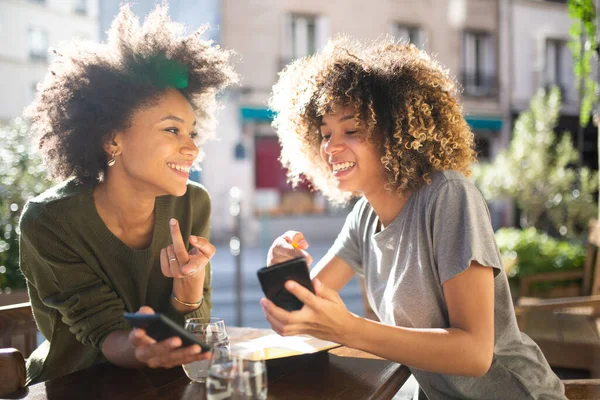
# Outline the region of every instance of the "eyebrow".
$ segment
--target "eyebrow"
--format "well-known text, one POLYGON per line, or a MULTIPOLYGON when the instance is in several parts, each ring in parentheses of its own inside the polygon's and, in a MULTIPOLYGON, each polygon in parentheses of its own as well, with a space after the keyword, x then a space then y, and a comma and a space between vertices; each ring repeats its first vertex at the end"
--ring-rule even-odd
MULTIPOLYGON (((353 116, 355 115, 345 115, 339 119, 339 122, 343 122, 348 120, 356 118, 353 116)), ((320 126, 324 126, 327 124, 322 121, 321 120, 320 126)))
MULTIPOLYGON (((164 117, 159 120, 159 122, 162 122, 166 120, 172 120, 176 121, 180 123, 184 123, 185 121, 177 116, 169 115, 165 117, 164 117)), ((194 126, 196 125, 196 121, 195 119, 192 125, 194 126)))

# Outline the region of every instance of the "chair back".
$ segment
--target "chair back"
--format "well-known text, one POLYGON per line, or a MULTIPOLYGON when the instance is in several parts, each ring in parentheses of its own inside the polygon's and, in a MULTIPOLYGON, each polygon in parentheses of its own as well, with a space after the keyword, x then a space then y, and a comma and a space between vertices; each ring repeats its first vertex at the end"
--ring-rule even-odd
MULTIPOLYGON (((24 388, 26 380, 26 368, 24 358, 18 350, 13 348, 0 348, 0 371, 3 371, 0 375, 0 397, 14 392, 20 389, 24 388)), ((18 396, 10 398, 23 398, 22 396, 18 396)))
POLYGON ((592 219, 589 224, 587 251, 586 262, 585 260, 583 282, 581 295, 596 295, 600 294, 600 253, 598 250, 600 246, 600 222, 592 219))
POLYGON ((29 356, 37 346, 37 328, 33 316, 30 302, 26 302, 4 306, 0 306, 0 327, 3 327, 0 331, 1 347, 6 348, 16 347, 20 350, 25 358, 29 356))

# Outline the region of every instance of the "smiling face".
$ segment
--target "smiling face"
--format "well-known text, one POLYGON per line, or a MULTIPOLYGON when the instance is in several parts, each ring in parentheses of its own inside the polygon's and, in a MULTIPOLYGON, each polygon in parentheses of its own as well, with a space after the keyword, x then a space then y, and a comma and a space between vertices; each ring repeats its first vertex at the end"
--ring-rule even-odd
POLYGON ((380 158, 379 152, 374 144, 366 140, 367 133, 361 126, 357 126, 352 107, 346 107, 334 114, 328 114, 322 117, 321 131, 322 139, 320 151, 321 156, 328 166, 337 180, 339 189, 352 192, 356 191, 361 192, 368 196, 369 194, 382 192, 387 181, 380 158))
POLYGON ((156 197, 167 194, 178 196, 185 194, 190 167, 200 151, 194 141, 197 134, 194 127, 196 123, 194 110, 185 97, 177 90, 169 89, 159 99, 148 106, 135 111, 132 116, 129 128, 115 134, 114 143, 107 144, 106 150, 111 154, 114 150, 118 154, 115 165, 108 168, 107 178, 116 177, 125 185, 156 197))

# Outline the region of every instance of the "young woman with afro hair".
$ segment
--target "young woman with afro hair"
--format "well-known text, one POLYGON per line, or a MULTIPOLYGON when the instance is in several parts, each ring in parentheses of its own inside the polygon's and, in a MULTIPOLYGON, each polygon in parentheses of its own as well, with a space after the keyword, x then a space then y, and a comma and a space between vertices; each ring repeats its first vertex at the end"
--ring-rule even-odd
MULTIPOLYGON (((485 200, 468 179, 470 163, 474 162, 473 135, 462 114, 455 82, 438 62, 414 46, 381 40, 366 44, 340 36, 315 55, 295 61, 281 73, 270 102, 275 115, 274 123, 282 148, 282 161, 293 183, 305 178, 333 202, 344 203, 354 196, 360 196, 329 252, 311 272, 316 295, 290 280, 285 287, 305 304, 301 310, 289 313, 265 298, 261 301, 266 317, 275 331, 283 335, 309 334, 407 365, 429 399, 564 399, 564 387, 550 368, 538 346, 518 329, 506 275, 503 270, 485 200), (348 311, 337 293, 356 273, 364 277, 368 301, 380 322, 364 319, 348 311)), ((311 259, 303 233, 290 230, 274 241, 266 258, 269 265, 300 256, 311 259)))
POLYGON ((213 133, 216 93, 237 79, 229 63, 230 53, 201 38, 202 30, 189 35, 184 33, 184 27, 170 20, 166 6, 158 6, 141 25, 128 6, 122 6, 108 33, 108 42, 101 44, 74 42, 58 52, 26 113, 51 175, 63 182, 27 203, 20 221, 20 267, 26 279, 35 320, 46 341, 35 350, 27 362, 27 384, 43 381, 107 361, 123 367, 170 367, 206 358, 197 345, 182 348, 180 339, 172 338, 157 343, 141 330, 130 328, 123 317, 124 312, 163 313, 182 324, 186 317, 209 318, 211 309, 210 260, 215 250, 209 240, 210 197, 202 186, 188 180, 191 167, 198 163, 202 142, 213 133))

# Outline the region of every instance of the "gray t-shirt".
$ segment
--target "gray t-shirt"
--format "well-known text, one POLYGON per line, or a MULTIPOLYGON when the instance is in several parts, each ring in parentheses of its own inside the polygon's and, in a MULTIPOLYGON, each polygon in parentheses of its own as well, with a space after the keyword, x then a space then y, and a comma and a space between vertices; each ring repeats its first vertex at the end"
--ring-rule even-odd
POLYGON ((431 183, 414 192, 401 212, 389 226, 377 233, 379 219, 366 199, 361 199, 349 215, 330 253, 341 258, 365 278, 367 296, 372 309, 383 323, 408 328, 449 328, 449 319, 442 284, 467 269, 473 261, 494 269, 494 309, 495 341, 493 361, 488 373, 478 378, 429 372, 414 368, 410 369, 429 399, 467 398, 475 399, 565 399, 563 384, 551 370, 540 349, 529 337, 518 330, 506 274, 502 273, 502 265, 490 221, 489 211, 479 191, 461 174, 455 171, 433 173, 431 183))

